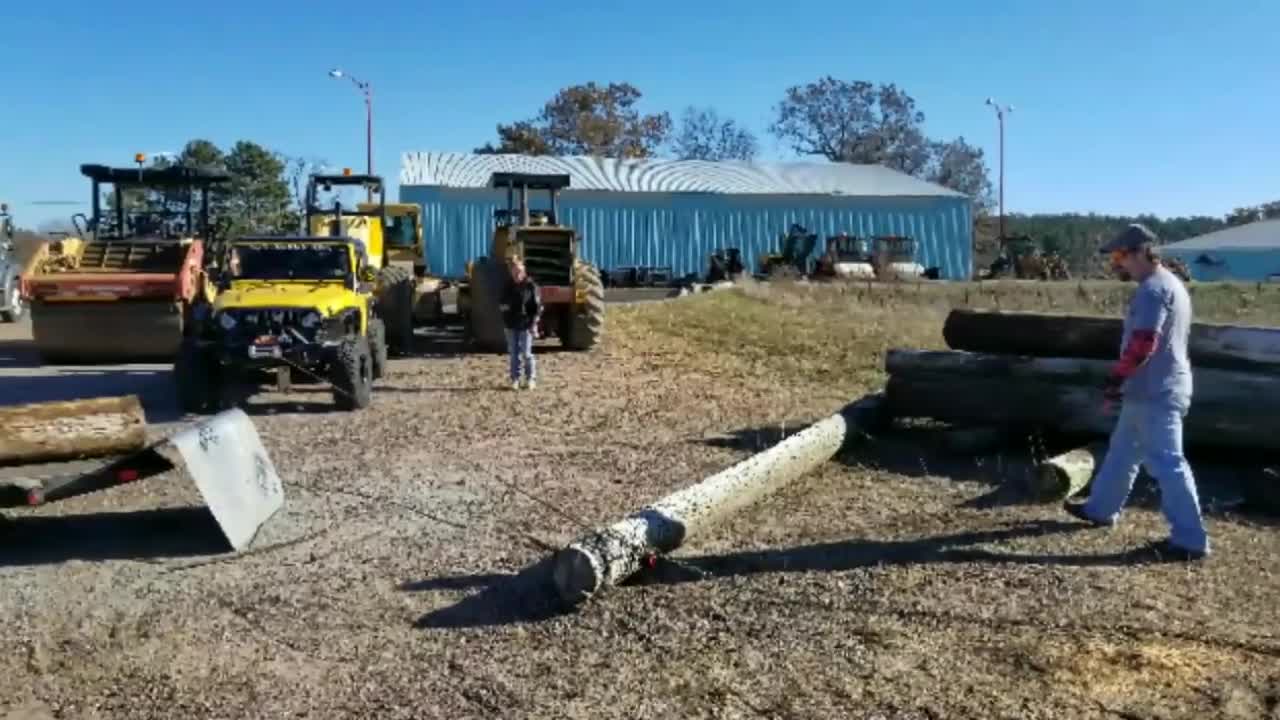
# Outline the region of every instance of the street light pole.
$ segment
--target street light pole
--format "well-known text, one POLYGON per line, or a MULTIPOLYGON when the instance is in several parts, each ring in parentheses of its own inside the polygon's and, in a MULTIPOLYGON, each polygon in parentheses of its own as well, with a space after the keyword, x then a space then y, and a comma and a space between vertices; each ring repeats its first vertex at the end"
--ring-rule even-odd
MULTIPOLYGON (((372 132, 373 123, 372 102, 372 88, 369 82, 359 80, 339 69, 334 68, 329 73, 330 77, 335 78, 347 77, 363 94, 366 107, 366 147, 367 175, 373 175, 372 132)), ((372 189, 368 190, 369 201, 372 201, 372 189)))
POLYGON ((1012 106, 1001 106, 988 96, 984 104, 994 107, 997 115, 999 128, 999 228, 1001 242, 1003 243, 1005 235, 1004 190, 1004 119, 1005 113, 1014 111, 1012 106))

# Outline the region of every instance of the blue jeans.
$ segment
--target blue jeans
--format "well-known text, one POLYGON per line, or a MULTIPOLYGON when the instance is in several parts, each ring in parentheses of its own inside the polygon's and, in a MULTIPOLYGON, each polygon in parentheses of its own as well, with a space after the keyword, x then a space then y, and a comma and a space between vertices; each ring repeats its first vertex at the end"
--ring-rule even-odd
POLYGON ((1173 402, 1127 402, 1122 404, 1106 455, 1092 485, 1090 496, 1083 509, 1088 516, 1101 521, 1116 521, 1132 489, 1141 464, 1159 484, 1162 512, 1171 527, 1171 544, 1193 551, 1209 551, 1209 543, 1202 517, 1193 473, 1182 453, 1182 422, 1187 410, 1173 402))
POLYGON ((520 364, 522 359, 524 363, 525 377, 529 382, 536 381, 536 362, 532 350, 533 333, 528 330, 513 330, 509 328, 505 330, 509 357, 510 378, 513 383, 520 379, 520 364))

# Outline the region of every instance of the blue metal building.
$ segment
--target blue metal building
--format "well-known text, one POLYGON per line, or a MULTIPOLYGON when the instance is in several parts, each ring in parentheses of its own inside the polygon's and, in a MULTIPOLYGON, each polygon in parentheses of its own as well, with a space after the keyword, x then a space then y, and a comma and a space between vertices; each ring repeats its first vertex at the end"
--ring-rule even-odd
POLYGON ((1160 250, 1163 255, 1180 258, 1185 262, 1193 279, 1199 281, 1280 281, 1280 219, 1254 222, 1221 230, 1162 246, 1160 250))
MULTIPOLYGON (((649 160, 421 152, 403 154, 399 188, 400 201, 421 204, 430 271, 437 275, 460 276, 468 260, 488 253, 495 211, 506 206, 506 192, 487 188, 492 172, 568 173, 572 186, 560 194, 560 219, 580 231, 583 258, 606 270, 624 266, 669 266, 676 276, 706 272, 708 256, 718 248, 739 247, 746 267, 756 268, 759 255, 780 250, 780 238, 794 222, 823 238, 843 232, 858 236, 893 235, 910 236, 917 240, 917 262, 927 268, 938 266, 942 279, 972 278, 973 224, 968 196, 878 165, 823 163, 764 163, 649 160)), ((531 197, 537 208, 546 199, 531 197)))

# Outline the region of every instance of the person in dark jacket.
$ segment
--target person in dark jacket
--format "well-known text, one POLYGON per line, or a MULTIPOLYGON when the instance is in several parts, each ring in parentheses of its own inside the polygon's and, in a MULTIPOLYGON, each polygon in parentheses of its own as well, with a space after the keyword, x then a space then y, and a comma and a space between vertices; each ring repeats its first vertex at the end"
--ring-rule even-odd
POLYGON ((536 386, 536 363, 532 349, 533 339, 539 335, 539 324, 543 310, 537 285, 528 275, 522 261, 517 258, 510 263, 510 282, 506 283, 500 306, 503 317, 509 355, 509 371, 512 390, 519 390, 522 386, 520 379, 520 365, 523 360, 525 375, 523 386, 533 390, 536 386))

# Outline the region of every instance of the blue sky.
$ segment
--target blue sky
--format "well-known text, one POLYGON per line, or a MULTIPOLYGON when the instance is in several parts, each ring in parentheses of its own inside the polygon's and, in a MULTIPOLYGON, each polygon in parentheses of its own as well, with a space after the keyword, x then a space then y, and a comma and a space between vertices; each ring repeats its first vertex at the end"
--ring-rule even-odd
POLYGON ((66 1, 6 6, 0 76, 6 97, 0 120, 0 198, 12 204, 24 227, 66 215, 71 208, 29 205, 32 200, 85 200, 89 190, 76 170, 81 162, 130 163, 134 152, 178 151, 188 138, 205 137, 225 147, 243 137, 292 155, 323 158, 335 167, 364 165, 364 109, 356 88, 326 75, 335 65, 373 83, 375 91, 375 169, 395 184, 401 151, 469 150, 494 137, 495 124, 533 116, 560 87, 581 81, 628 81, 642 89, 642 110, 678 113, 688 104, 711 105, 757 132, 767 159, 791 158, 790 150, 766 133, 773 107, 787 88, 828 74, 845 79, 896 83, 916 98, 931 137, 962 137, 986 149, 994 183, 997 170, 997 123, 986 96, 1015 107, 1006 124, 1006 210, 1013 212, 1077 211, 1221 215, 1236 207, 1280 198, 1280 3, 1242 0, 1207 3, 1124 0, 857 3, 837 0, 775 3, 649 0, 612 9, 600 2, 380 2, 367 4, 233 0, 175 5, 155 0, 116 3, 66 1))

